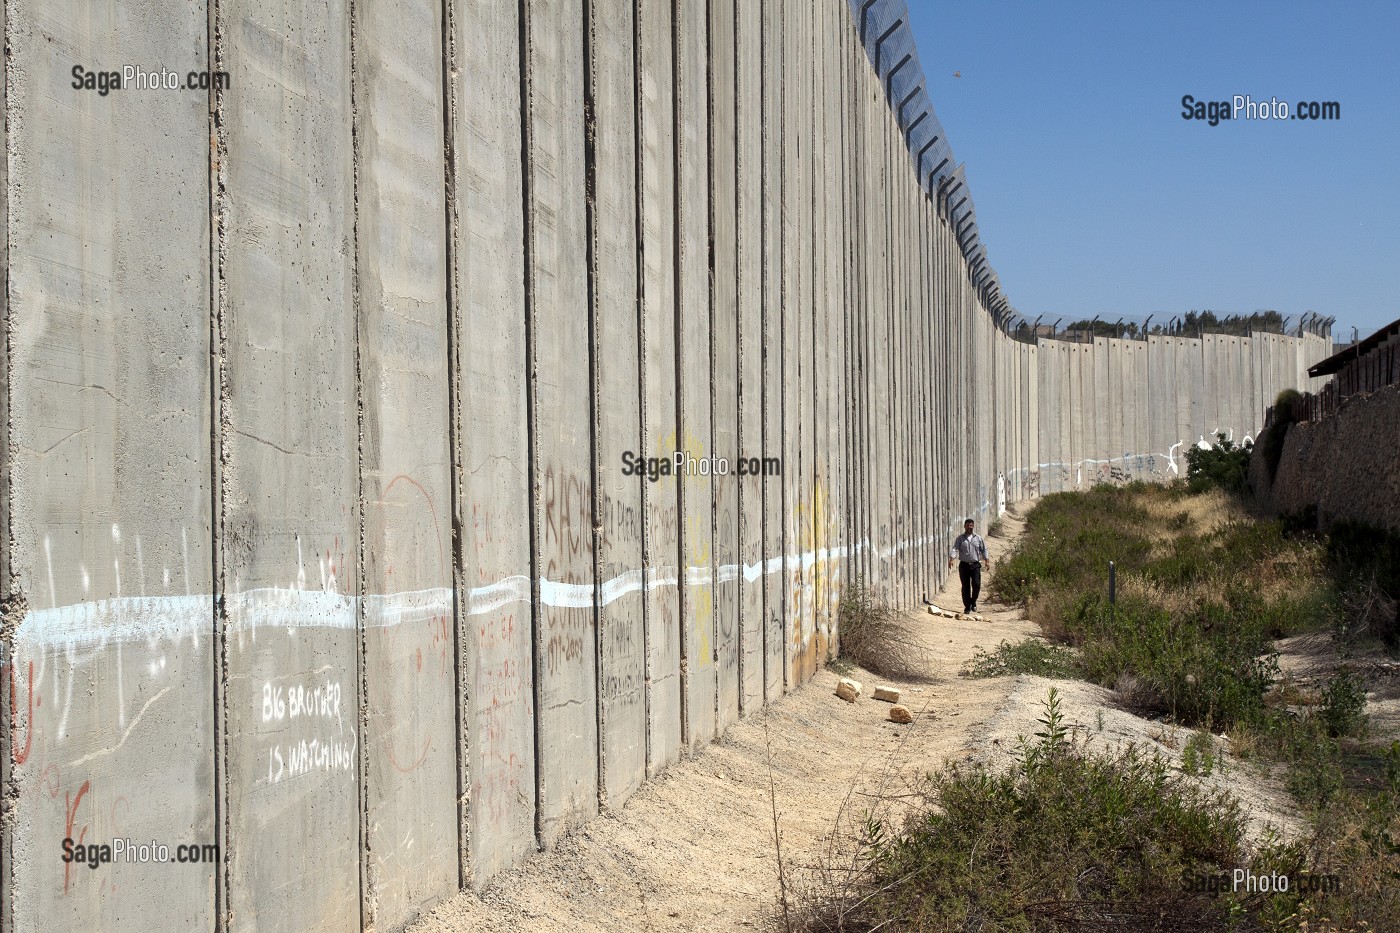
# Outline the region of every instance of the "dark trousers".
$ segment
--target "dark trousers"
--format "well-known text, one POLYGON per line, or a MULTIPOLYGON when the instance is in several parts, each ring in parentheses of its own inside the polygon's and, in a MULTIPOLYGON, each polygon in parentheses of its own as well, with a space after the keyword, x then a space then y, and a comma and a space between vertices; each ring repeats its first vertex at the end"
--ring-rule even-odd
POLYGON ((981 566, 979 562, 973 562, 959 561, 959 574, 961 582, 964 611, 969 611, 977 602, 981 586, 981 566))

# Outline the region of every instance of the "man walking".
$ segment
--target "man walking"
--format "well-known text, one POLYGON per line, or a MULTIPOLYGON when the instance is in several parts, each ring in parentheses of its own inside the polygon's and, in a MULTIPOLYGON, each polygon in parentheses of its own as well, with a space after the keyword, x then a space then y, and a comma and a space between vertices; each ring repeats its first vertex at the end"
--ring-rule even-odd
POLYGON ((980 593, 982 564, 990 567, 988 554, 985 543, 982 537, 974 533, 974 522, 972 518, 966 518, 964 525, 964 532, 956 538, 953 544, 948 567, 952 567, 955 559, 958 561, 964 607, 964 613, 977 612, 977 600, 980 593))

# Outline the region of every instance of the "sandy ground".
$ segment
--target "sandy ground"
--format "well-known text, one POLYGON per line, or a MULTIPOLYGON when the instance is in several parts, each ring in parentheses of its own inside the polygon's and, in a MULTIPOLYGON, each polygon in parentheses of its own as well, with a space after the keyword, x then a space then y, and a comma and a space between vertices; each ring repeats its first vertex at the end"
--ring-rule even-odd
MULTIPOLYGON (((984 602, 982 619, 952 619, 912 610, 906 616, 930 658, 926 678, 911 683, 880 679, 857 668, 843 673, 865 685, 861 699, 850 705, 833 694, 842 674, 828 668, 765 710, 731 727, 721 739, 642 787, 619 813, 604 815, 496 880, 483 893, 460 893, 412 926, 414 933, 613 931, 782 930, 772 812, 776 801, 783 859, 790 885, 810 884, 814 866, 833 863, 833 831, 843 843, 875 800, 888 825, 897 828, 913 782, 949 760, 976 759, 1009 766, 1021 736, 1033 736, 1050 686, 1060 690, 1064 715, 1077 739, 1107 752, 1130 744, 1162 756, 1178 771, 1191 730, 1136 716, 1117 707, 1112 692, 1086 683, 1033 677, 960 678, 958 672, 979 650, 1040 634, 1018 611, 984 602), (876 683, 898 686, 916 721, 904 727, 887 721, 889 705, 869 698, 876 683)), ((1210 744, 1225 765, 1191 779, 1233 795, 1242 802, 1255 841, 1271 826, 1287 838, 1303 830, 1303 820, 1275 776, 1230 756, 1228 738, 1215 735, 1210 744)), ((1316 686, 1335 666, 1335 651, 1315 638, 1280 642, 1282 668, 1302 687, 1316 686)), ((1400 733, 1400 674, 1392 663, 1367 672, 1374 733, 1400 733)), ((1008 513, 1006 537, 989 541, 995 556, 1009 552, 1023 525, 1008 513)), ((935 600, 943 608, 960 605, 955 574, 935 600)))
POLYGON ((1400 738, 1400 663, 1378 655, 1344 658, 1339 654, 1331 634, 1298 635, 1278 642, 1280 670, 1294 685, 1305 692, 1318 693, 1341 666, 1347 665, 1364 678, 1368 688, 1366 713, 1369 717, 1368 735, 1373 740, 1388 741, 1400 738))
MULTIPOLYGON (((721 740, 642 787, 616 815, 602 815, 548 851, 505 873, 480 894, 462 892, 413 926, 415 933, 522 931, 581 931, 778 930, 779 882, 775 854, 768 742, 784 862, 798 872, 823 860, 829 836, 844 808, 845 821, 860 815, 880 788, 896 791, 947 760, 972 754, 974 730, 998 709, 1016 684, 1015 678, 959 679, 957 670, 980 649, 1031 635, 1034 627, 1012 611, 983 602, 983 621, 947 619, 912 610, 907 617, 932 656, 927 682, 884 681, 858 669, 846 673, 864 685, 863 697, 851 705, 833 695, 841 675, 824 669, 801 688, 729 729, 721 740), (887 721, 889 704, 869 698, 877 682, 898 686, 916 722, 901 727, 887 721)), ((936 600, 942 606, 959 606, 955 574, 936 600)), ((1009 551, 1009 538, 990 540, 994 555, 1009 551)))
POLYGON ((1183 754, 1191 737, 1198 734, 1207 742, 1213 762, 1208 774, 1198 763, 1187 779, 1211 791, 1227 792, 1240 802, 1246 821, 1247 838, 1256 843, 1263 841, 1271 828, 1282 839, 1294 838, 1306 829, 1305 821, 1276 775, 1263 773, 1253 761, 1241 761, 1230 755, 1228 738, 1173 724, 1146 719, 1116 707, 1113 692, 1086 682, 1020 675, 996 715, 972 731, 977 757, 999 767, 1009 767, 1018 755, 1019 737, 1030 737, 1044 728, 1040 721, 1050 687, 1057 688, 1063 722, 1074 740, 1093 752, 1117 754, 1131 746, 1144 755, 1157 755, 1182 774, 1183 754))

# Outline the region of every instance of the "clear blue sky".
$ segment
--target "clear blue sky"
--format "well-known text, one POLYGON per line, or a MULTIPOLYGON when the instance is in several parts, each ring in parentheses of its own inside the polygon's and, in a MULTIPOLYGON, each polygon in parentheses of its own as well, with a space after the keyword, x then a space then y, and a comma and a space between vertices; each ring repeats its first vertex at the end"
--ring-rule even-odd
POLYGON ((907 0, 931 98, 958 160, 966 163, 983 240, 1009 299, 1025 317, 1169 317, 1191 309, 1241 313, 1268 308, 1293 316, 1309 310, 1337 317, 1338 340, 1356 326, 1364 335, 1400 315, 1400 2, 1299 3, 951 2, 907 0), (1265 100, 1340 102, 1340 121, 1201 122, 1182 119, 1181 97, 1211 101, 1246 95, 1265 100))

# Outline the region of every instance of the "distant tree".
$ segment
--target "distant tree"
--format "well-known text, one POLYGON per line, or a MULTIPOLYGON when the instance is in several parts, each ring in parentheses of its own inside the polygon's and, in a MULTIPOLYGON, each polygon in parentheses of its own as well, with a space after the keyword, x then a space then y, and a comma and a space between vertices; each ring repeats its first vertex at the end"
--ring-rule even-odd
POLYGON ((1221 321, 1215 313, 1209 310, 1198 312, 1193 309, 1185 314, 1183 318, 1183 332, 1192 333, 1219 332, 1221 321))
POLYGON ((1247 315, 1229 315, 1223 317, 1210 310, 1198 312, 1193 309, 1185 314, 1182 319, 1181 333, 1190 335, 1194 334, 1215 333, 1243 336, 1253 333, 1285 333, 1285 320, 1279 312, 1271 310, 1258 311, 1247 315))

